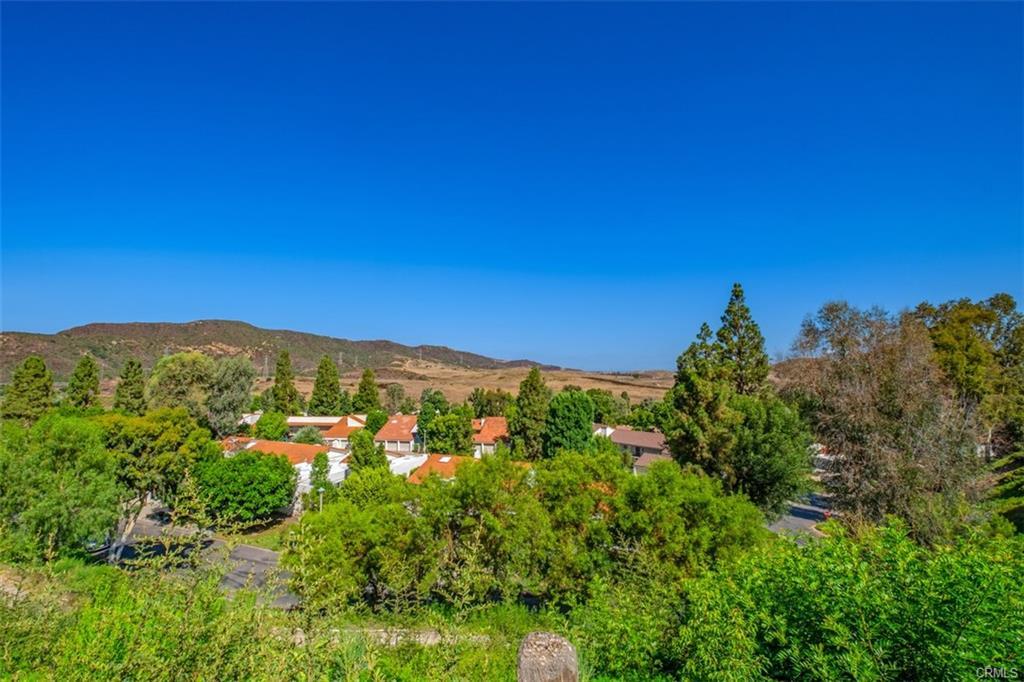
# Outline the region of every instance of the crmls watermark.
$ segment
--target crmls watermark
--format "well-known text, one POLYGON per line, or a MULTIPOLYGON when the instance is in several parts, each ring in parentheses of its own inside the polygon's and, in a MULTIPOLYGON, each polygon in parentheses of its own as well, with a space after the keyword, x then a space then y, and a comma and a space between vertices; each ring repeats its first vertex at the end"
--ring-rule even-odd
POLYGON ((984 667, 980 667, 976 670, 976 674, 979 679, 1018 679, 1020 676, 1017 668, 1011 668, 995 666, 988 666, 984 667))

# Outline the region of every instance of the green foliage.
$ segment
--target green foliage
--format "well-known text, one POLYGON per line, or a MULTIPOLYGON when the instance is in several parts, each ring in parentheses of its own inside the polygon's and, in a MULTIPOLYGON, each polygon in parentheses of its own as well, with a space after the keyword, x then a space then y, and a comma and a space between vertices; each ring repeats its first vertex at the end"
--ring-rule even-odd
POLYGON ((184 407, 195 420, 200 421, 206 419, 206 403, 215 367, 213 360, 198 352, 172 354, 161 358, 154 367, 146 387, 146 397, 150 409, 184 407))
POLYGON ((614 396, 610 391, 599 389, 590 389, 586 392, 594 405, 594 421, 598 423, 613 426, 621 425, 626 423, 630 412, 627 398, 614 396))
POLYGON ((718 560, 732 560, 742 549, 762 541, 762 516, 740 496, 725 497, 713 480, 683 472, 671 461, 655 467, 650 475, 636 479, 625 472, 617 456, 564 453, 537 466, 533 472, 500 453, 461 464, 452 483, 433 477, 416 487, 381 470, 371 476, 367 469, 354 473, 340 488, 340 500, 322 513, 304 517, 286 555, 287 566, 296 574, 295 586, 314 608, 343 609, 364 604, 391 611, 405 610, 431 602, 462 609, 531 593, 551 603, 570 604, 585 597, 592 578, 612 578, 641 557, 661 568, 671 581, 712 568, 718 560))
POLYGON ((454 409, 447 414, 437 416, 429 422, 427 427, 421 430, 426 449, 430 452, 447 454, 464 455, 472 454, 473 444, 472 412, 468 406, 462 406, 454 409))
POLYGON ((15 368, 11 381, 4 393, 2 407, 2 418, 7 419, 15 419, 25 423, 33 422, 53 406, 54 398, 53 377, 41 357, 31 355, 15 368))
POLYGON ((312 393, 307 408, 308 414, 319 416, 338 416, 347 414, 348 406, 343 405, 338 368, 329 356, 324 355, 319 363, 312 393))
POLYGON ((593 403, 587 394, 578 390, 570 389, 559 392, 550 402, 545 427, 545 451, 548 458, 563 450, 581 451, 586 448, 593 435, 594 411, 593 403))
POLYGON ((407 413, 403 408, 410 406, 410 402, 403 386, 397 383, 387 384, 385 391, 385 398, 384 409, 389 414, 407 413))
POLYGON ((102 429, 104 446, 110 451, 117 463, 117 477, 136 513, 140 509, 146 496, 151 494, 169 504, 173 503, 186 471, 200 461, 220 457, 220 446, 210 439, 209 431, 200 427, 184 408, 154 410, 142 417, 110 413, 97 417, 96 421, 102 429))
POLYGON ((114 530, 119 514, 122 491, 117 482, 115 459, 104 448, 101 428, 89 419, 51 414, 39 420, 30 430, 11 422, 4 422, 0 429, 0 558, 20 560, 51 559, 61 556, 84 554, 90 543, 102 544, 114 530))
POLYGON ((388 462, 383 445, 377 445, 374 441, 374 434, 367 429, 358 429, 351 434, 349 440, 349 447, 350 455, 348 461, 351 471, 356 472, 366 468, 378 467, 387 468, 388 462))
POLYGON ((551 392, 545 384, 539 369, 534 366, 525 379, 520 383, 519 392, 514 404, 510 406, 507 412, 510 434, 514 451, 520 453, 522 457, 534 460, 538 459, 544 454, 545 440, 545 432, 548 416, 548 405, 551 398, 551 392))
POLYGON ((708 678, 713 670, 723 679, 822 679, 937 680, 970 679, 984 666, 1012 666, 1018 659, 1024 634, 1024 620, 1011 616, 1024 608, 1021 578, 1024 573, 1024 551, 1019 540, 973 537, 931 550, 911 542, 899 523, 855 539, 839 534, 801 548, 788 543, 777 543, 723 571, 698 580, 688 590, 685 619, 677 643, 682 676, 708 678))
POLYGON ((431 421, 437 416, 444 415, 448 413, 450 409, 450 405, 446 397, 441 391, 435 389, 427 388, 422 391, 420 401, 420 408, 417 421, 418 429, 422 431, 428 430, 431 421))
POLYGON ((294 384, 294 376, 289 352, 283 349, 279 354, 276 364, 274 382, 272 389, 272 393, 274 405, 274 410, 288 415, 298 415, 302 413, 302 398, 294 384))
POLYGON ((355 394, 352 400, 352 408, 355 413, 364 414, 369 413, 369 411, 381 409, 380 397, 375 375, 372 369, 365 369, 362 375, 355 394))
POLYGON ((675 411, 671 403, 671 394, 667 394, 663 400, 646 399, 631 407, 629 414, 624 423, 638 430, 650 431, 655 430, 667 432, 669 424, 674 416, 675 411))
POLYGON ((499 389, 484 389, 479 387, 474 389, 468 399, 468 403, 472 406, 475 418, 482 418, 490 416, 503 416, 514 400, 514 396, 506 391, 499 389))
POLYGON ((255 438, 270 440, 282 440, 286 439, 289 429, 288 430, 287 418, 282 412, 270 411, 262 414, 253 426, 252 433, 255 438))
POLYGON ((199 463, 195 470, 195 477, 200 495, 210 513, 222 522, 250 522, 267 519, 291 504, 295 491, 297 473, 285 457, 250 451, 242 451, 232 456, 208 459, 199 463))
POLYGON ((326 452, 321 452, 316 454, 311 466, 310 479, 310 485, 311 495, 319 499, 318 495, 320 490, 324 489, 324 498, 325 502, 329 502, 332 498, 332 494, 336 489, 329 479, 329 461, 326 452))
POLYGON ((317 445, 322 445, 324 441, 320 430, 314 426, 307 426, 298 430, 292 440, 297 443, 317 445))
POLYGON ((206 405, 207 421, 215 435, 221 437, 238 432, 239 421, 249 401, 251 389, 256 376, 255 369, 246 357, 225 357, 216 361, 211 379, 206 405))
POLYGON ((377 408, 371 410, 367 413, 366 420, 366 425, 365 430, 374 435, 387 423, 389 418, 387 413, 384 410, 377 408))
POLYGON ((65 391, 64 404, 70 407, 80 409, 86 409, 99 406, 100 372, 99 366, 91 355, 85 354, 77 364, 70 378, 65 391))
POLYGON ((114 396, 113 409, 129 415, 140 416, 146 412, 145 385, 145 378, 141 363, 136 358, 129 358, 123 368, 114 396))
POLYGON ((716 335, 715 352, 725 380, 730 383, 737 393, 747 395, 758 393, 765 388, 770 366, 768 357, 764 347, 764 339, 746 304, 742 286, 736 282, 733 286, 729 302, 721 319, 722 324, 716 335))

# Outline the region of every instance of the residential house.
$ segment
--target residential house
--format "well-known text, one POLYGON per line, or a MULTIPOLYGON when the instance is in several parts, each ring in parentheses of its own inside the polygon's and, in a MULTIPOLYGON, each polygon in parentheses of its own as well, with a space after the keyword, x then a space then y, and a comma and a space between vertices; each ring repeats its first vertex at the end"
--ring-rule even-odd
POLYGON ((324 440, 332 447, 338 449, 346 450, 348 447, 349 438, 352 432, 365 427, 366 419, 366 415, 349 415, 342 418, 324 433, 324 440))
POLYGON ((665 444, 664 435, 657 432, 638 431, 625 427, 618 427, 614 428, 599 424, 594 424, 594 434, 607 437, 625 453, 629 454, 635 460, 646 454, 669 454, 665 444))
POLYGON ((294 436, 301 429, 311 426, 316 428, 320 431, 322 435, 344 418, 340 416, 288 416, 286 420, 290 436, 294 436))
POLYGON ((669 455, 649 452, 642 455, 635 460, 633 466, 633 473, 637 475, 646 474, 650 466, 659 461, 671 461, 674 459, 669 455))
POLYGON ((417 449, 418 441, 417 419, 416 415, 403 415, 399 414, 390 417, 377 433, 375 437, 375 442, 383 445, 386 451, 399 454, 413 452, 417 449))
POLYGON ((479 458, 484 454, 490 454, 494 452, 499 442, 507 442, 509 438, 507 418, 494 416, 474 419, 472 423, 473 429, 474 457, 479 458))
POLYGON ((464 463, 474 461, 473 457, 451 455, 429 454, 423 464, 414 470, 408 477, 409 483, 420 484, 426 481, 429 476, 436 475, 446 482, 455 478, 457 468, 464 463))
POLYGON ((310 480, 313 460, 319 453, 326 453, 328 458, 328 479, 336 484, 344 480, 348 467, 346 463, 347 453, 332 449, 325 445, 316 445, 237 437, 230 437, 221 442, 228 457, 243 451, 252 451, 267 454, 285 456, 296 470, 298 476, 296 493, 300 495, 311 490, 310 480))

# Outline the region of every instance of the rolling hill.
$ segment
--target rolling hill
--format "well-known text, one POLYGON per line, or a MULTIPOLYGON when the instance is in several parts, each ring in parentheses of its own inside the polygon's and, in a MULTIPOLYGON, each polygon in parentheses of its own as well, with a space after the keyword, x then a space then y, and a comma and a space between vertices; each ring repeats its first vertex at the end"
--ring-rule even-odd
POLYGON ((215 357, 240 355, 250 358, 262 374, 265 368, 272 374, 276 355, 281 350, 288 350, 297 375, 313 376, 317 363, 324 354, 332 356, 344 373, 368 367, 379 369, 403 366, 409 359, 447 367, 486 370, 532 366, 538 364, 527 360, 505 361, 440 346, 408 346, 385 340, 355 341, 294 331, 261 329, 245 322, 220 320, 200 320, 186 323, 97 323, 76 327, 53 334, 14 332, 0 332, 0 382, 8 381, 13 368, 27 356, 35 354, 43 357, 58 381, 66 379, 82 355, 89 353, 99 361, 105 378, 116 375, 129 357, 137 357, 148 370, 164 354, 186 351, 199 351, 215 357))

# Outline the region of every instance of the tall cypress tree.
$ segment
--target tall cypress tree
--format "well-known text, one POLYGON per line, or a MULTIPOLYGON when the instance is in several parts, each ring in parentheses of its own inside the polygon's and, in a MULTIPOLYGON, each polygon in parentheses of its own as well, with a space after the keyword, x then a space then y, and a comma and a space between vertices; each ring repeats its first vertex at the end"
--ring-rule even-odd
POLYGON ((64 401, 66 405, 76 408, 89 408, 99 405, 100 367, 90 355, 86 354, 80 360, 76 366, 69 380, 65 393, 64 401))
POLYGON ((352 400, 352 409, 357 413, 364 414, 377 409, 381 408, 379 392, 374 372, 370 369, 366 369, 363 373, 356 392, 352 400))
POLYGON ((145 384, 143 369, 140 361, 131 357, 126 363, 122 371, 118 385, 115 392, 113 408, 127 414, 141 416, 146 412, 146 404, 144 392, 145 384))
POLYGON ((545 384, 538 368, 534 367, 520 385, 518 395, 514 404, 509 411, 509 428, 514 448, 529 459, 537 459, 543 456, 546 424, 551 392, 545 384))
POLYGON ((273 389, 274 409, 286 415, 296 415, 301 413, 302 407, 301 397, 294 385, 294 375, 288 351, 284 350, 279 353, 276 365, 273 389))
POLYGON ((16 419, 26 422, 34 421, 53 405, 54 390, 52 373, 47 368, 42 358, 37 356, 29 356, 14 371, 12 379, 5 392, 1 413, 3 418, 16 419))
POLYGON ((769 359, 765 350, 763 336, 746 303, 742 286, 738 283, 733 285, 729 302, 721 319, 722 323, 716 337, 718 354, 724 376, 732 385, 737 393, 749 395, 761 392, 765 387, 769 371, 769 359))
POLYGON ((339 373, 336 365, 329 356, 324 355, 319 363, 313 389, 308 406, 308 415, 329 416, 344 414, 341 410, 342 405, 339 373))

